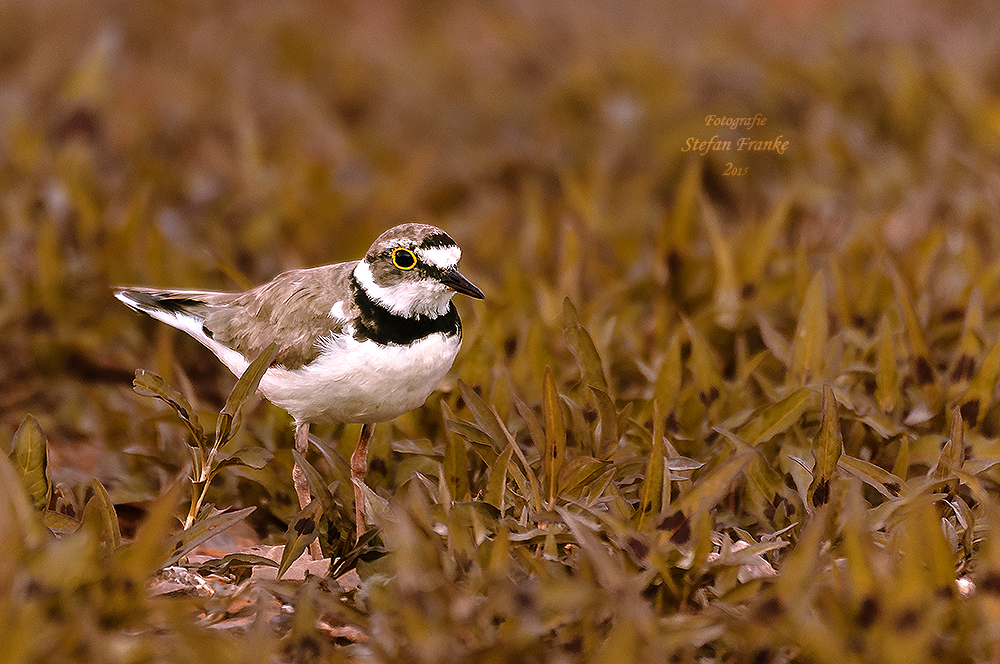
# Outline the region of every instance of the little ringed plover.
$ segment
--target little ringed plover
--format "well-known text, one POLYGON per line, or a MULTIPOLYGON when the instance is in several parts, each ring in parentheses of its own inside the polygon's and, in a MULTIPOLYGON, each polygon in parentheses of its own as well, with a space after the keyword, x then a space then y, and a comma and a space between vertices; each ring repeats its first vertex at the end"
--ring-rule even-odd
MULTIPOLYGON (((387 421, 421 405, 450 369, 460 347, 463 328, 451 297, 457 292, 482 300, 485 294, 456 270, 462 252, 450 236, 435 226, 412 223, 393 227, 378 237, 361 260, 285 272, 264 285, 239 293, 126 287, 117 289, 114 295, 126 305, 185 332, 206 346, 238 377, 271 341, 279 344, 275 359, 260 381, 259 391, 271 402, 287 411, 294 420, 296 449, 305 456, 311 422, 362 423, 360 437, 350 461, 352 478, 363 482, 367 466, 367 447, 376 422, 387 421)), ((303 470, 296 465, 292 475, 301 508, 310 502, 310 492, 303 470)), ((363 495, 356 482, 354 489, 357 536, 366 528, 363 495)))

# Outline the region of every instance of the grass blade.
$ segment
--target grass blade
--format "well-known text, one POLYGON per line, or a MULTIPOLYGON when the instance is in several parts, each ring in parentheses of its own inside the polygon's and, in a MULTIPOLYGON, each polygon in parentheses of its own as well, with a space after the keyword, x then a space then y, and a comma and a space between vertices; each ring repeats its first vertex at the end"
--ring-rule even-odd
POLYGON ((508 468, 513 452, 513 444, 509 444, 505 450, 497 459, 491 468, 484 501, 498 509, 502 518, 504 512, 507 476, 508 468))
POLYGON ((466 496, 469 492, 468 454, 464 439, 458 436, 452 435, 447 437, 443 466, 446 481, 450 494, 454 500, 459 501, 465 500, 466 496))
POLYGON ((967 422, 970 428, 974 428, 991 406, 993 401, 993 394, 1000 375, 1000 337, 991 348, 979 369, 975 374, 966 390, 959 400, 963 420, 967 422))
POLYGON ((903 483, 902 479, 874 464, 848 455, 843 453, 838 461, 838 467, 857 477, 889 499, 899 497, 903 483))
POLYGON ((133 381, 133 390, 141 396, 157 398, 163 401, 173 408, 193 437, 195 444, 200 447, 205 444, 205 434, 196 413, 186 398, 171 387, 157 374, 140 369, 135 372, 135 377, 133 381))
POLYGON ((929 348, 925 339, 924 332, 919 324, 917 316, 907 287, 897 269, 893 265, 889 270, 898 305, 903 315, 910 353, 911 374, 918 387, 922 389, 929 410, 935 411, 939 405, 941 394, 938 375, 931 358, 929 348))
POLYGON ((601 430, 598 445, 597 456, 601 459, 609 459, 619 447, 620 433, 618 426, 618 414, 613 402, 607 393, 591 385, 591 390, 594 395, 597 405, 601 430))
POLYGON ((689 490, 683 494, 673 503, 674 511, 683 513, 688 519, 696 512, 709 512, 730 490, 733 483, 737 480, 752 458, 754 450, 748 450, 734 455, 699 478, 689 490))
POLYGON ((466 405, 472 413, 474 419, 479 428, 492 440, 494 452, 498 455, 502 450, 506 441, 499 422, 487 403, 473 388, 460 379, 458 385, 460 393, 466 405))
POLYGON ((723 232, 715 208, 703 197, 699 198, 702 217, 714 258, 716 281, 713 294, 713 305, 716 322, 725 329, 733 329, 737 321, 740 305, 740 290, 736 273, 732 250, 723 232))
POLYGON ((118 548, 121 544, 121 535, 117 513, 106 489, 97 478, 93 478, 92 483, 95 493, 95 497, 103 525, 104 531, 112 548, 118 548))
POLYGON ((212 516, 196 523, 192 526, 174 536, 170 541, 170 549, 171 553, 165 564, 169 566, 175 563, 182 557, 197 546, 241 521, 257 508, 252 506, 233 512, 226 512, 212 516))
POLYGON ((214 475, 221 468, 233 466, 240 466, 258 470, 264 468, 269 461, 273 458, 273 453, 263 447, 249 446, 235 451, 232 455, 220 461, 215 467, 212 474, 214 475))
POLYGON ((682 385, 683 369, 681 346, 681 335, 675 332, 671 337, 657 379, 655 389, 655 397, 665 411, 669 413, 676 408, 682 385))
POLYGON ((826 503, 829 497, 829 481, 836 468, 843 450, 843 439, 841 430, 838 405, 829 382, 824 382, 822 399, 820 428, 812 442, 812 454, 815 461, 813 468, 813 480, 809 488, 808 495, 814 507, 826 503))
POLYGON ((590 334, 579 322, 576 309, 568 297, 564 301, 564 324, 567 343, 582 372, 585 384, 607 392, 608 385, 600 356, 590 334))
POLYGON ((292 454, 295 461, 302 469, 310 486, 312 494, 320 503, 325 514, 332 516, 336 510, 336 504, 333 496, 327 484, 319 473, 297 450, 293 449, 292 454))
POLYGON ((558 476, 565 456, 566 440, 566 434, 559 396, 555 385, 551 367, 546 367, 543 388, 543 409, 545 424, 545 445, 542 451, 545 467, 548 491, 548 503, 550 509, 554 507, 558 484, 558 476))
POLYGON ((652 522, 652 517, 660 513, 663 507, 665 464, 665 454, 661 432, 657 431, 657 423, 659 419, 658 403, 654 401, 653 409, 654 413, 654 431, 652 443, 642 487, 636 526, 637 530, 642 531, 647 524, 652 522))
POLYGON ((811 281, 803 301, 791 347, 791 363, 788 384, 802 386, 821 376, 823 371, 824 352, 828 337, 828 319, 825 284, 822 272, 817 272, 811 281))
POLYGON ((710 407, 722 393, 723 380, 718 368, 716 355, 708 342, 687 318, 683 318, 684 323, 691 345, 691 354, 689 360, 689 366, 694 378, 695 384, 699 390, 699 397, 703 405, 710 407))
POLYGON ((249 398, 255 393, 264 374, 275 358, 278 348, 276 343, 272 342, 255 358, 243 373, 231 392, 217 422, 215 447, 220 447, 226 444, 235 430, 234 422, 240 410, 249 398))
POLYGON ((960 408, 956 406, 953 411, 952 423, 949 438, 942 448, 933 477, 940 479, 949 476, 952 472, 962 470, 965 459, 965 453, 964 424, 960 408))
POLYGON ((286 540, 277 574, 279 580, 288 569, 302 554, 319 534, 319 521, 322 515, 323 505, 318 501, 314 500, 297 514, 289 524, 286 533, 286 540))
POLYGON ((800 388, 780 401, 765 408, 761 411, 739 430, 739 435, 752 445, 758 445, 767 441, 791 427, 800 418, 813 394, 812 390, 808 388, 800 388))
POLYGON ((3 551, 12 554, 20 551, 22 546, 35 547, 51 535, 43 525, 40 513, 34 508, 20 479, 18 469, 6 458, 0 455, 0 536, 4 545, 3 551))
POLYGON ((881 410, 886 413, 891 413, 896 407, 900 400, 899 389, 899 380, 893 336, 888 317, 887 315, 883 315, 879 326, 877 343, 876 373, 875 377, 876 383, 875 396, 876 402, 881 410))
POLYGON ((468 423, 450 419, 445 420, 446 428, 453 433, 463 437, 472 445, 473 449, 482 459, 488 465, 492 465, 496 460, 498 456, 494 439, 488 434, 478 427, 468 423))

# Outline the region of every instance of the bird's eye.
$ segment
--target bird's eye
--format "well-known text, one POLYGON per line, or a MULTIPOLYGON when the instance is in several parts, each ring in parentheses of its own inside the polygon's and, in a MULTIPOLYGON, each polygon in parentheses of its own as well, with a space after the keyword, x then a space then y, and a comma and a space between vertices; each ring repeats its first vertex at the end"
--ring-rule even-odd
POLYGON ((416 255, 411 250, 404 248, 397 248, 393 250, 392 257, 392 261, 394 266, 402 270, 408 270, 413 269, 417 263, 416 255))

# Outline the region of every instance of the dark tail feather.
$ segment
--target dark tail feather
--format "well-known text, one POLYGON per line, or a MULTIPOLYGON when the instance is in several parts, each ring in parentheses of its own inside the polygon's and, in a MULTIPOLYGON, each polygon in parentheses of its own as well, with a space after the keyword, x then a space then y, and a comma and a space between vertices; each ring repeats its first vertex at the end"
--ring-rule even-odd
POLYGON ((117 288, 115 292, 115 297, 131 308, 146 313, 157 311, 179 314, 188 314, 197 315, 198 310, 205 307, 206 303, 203 299, 199 299, 194 293, 177 292, 135 288, 117 288))

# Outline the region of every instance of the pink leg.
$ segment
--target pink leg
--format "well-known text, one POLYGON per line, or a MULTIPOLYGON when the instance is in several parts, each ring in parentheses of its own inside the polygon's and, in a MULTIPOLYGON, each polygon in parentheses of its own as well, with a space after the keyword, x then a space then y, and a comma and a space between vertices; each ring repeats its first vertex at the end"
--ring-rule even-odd
MULTIPOLYGON (((292 472, 293 482, 301 510, 311 502, 311 495, 307 478, 301 466, 296 461, 292 472)), ((310 425, 306 423, 295 423, 295 448, 304 459, 308 451, 310 425)), ((310 545, 310 555, 316 560, 323 558, 319 540, 314 540, 310 545)))
MULTIPOLYGON (((374 430, 374 424, 367 423, 362 425, 359 440, 350 461, 352 479, 363 482, 367 471, 367 459, 368 445, 374 430)), ((356 538, 359 539, 366 530, 366 520, 364 498, 362 490, 359 486, 355 485, 354 490, 356 521, 356 538)))

